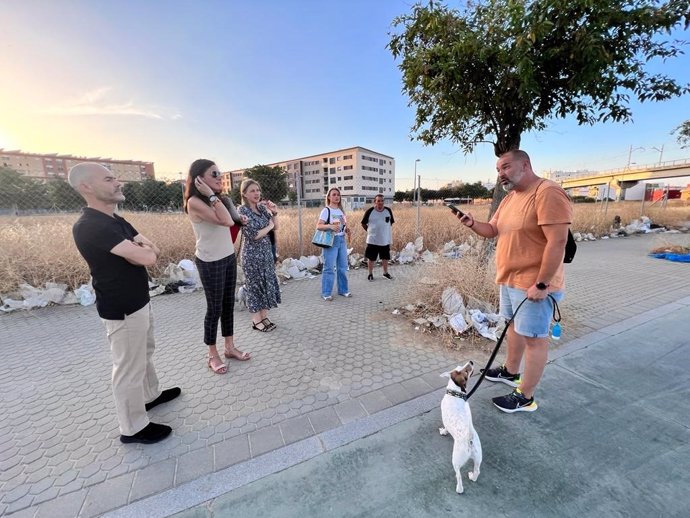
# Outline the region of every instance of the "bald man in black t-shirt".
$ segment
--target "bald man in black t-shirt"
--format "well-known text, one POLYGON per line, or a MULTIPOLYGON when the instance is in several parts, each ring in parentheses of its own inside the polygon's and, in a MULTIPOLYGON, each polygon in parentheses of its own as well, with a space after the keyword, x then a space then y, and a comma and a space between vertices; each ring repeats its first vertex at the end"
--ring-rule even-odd
POLYGON ((172 400, 181 394, 181 388, 175 387, 161 391, 152 360, 155 344, 153 333, 153 320, 149 302, 147 266, 155 264, 160 251, 152 242, 137 232, 131 224, 114 213, 117 204, 125 200, 120 183, 108 169, 96 163, 81 163, 69 170, 69 183, 83 196, 87 203, 73 229, 75 244, 89 266, 96 295, 97 310, 106 328, 113 359, 112 383, 122 443, 156 443, 171 434, 170 426, 150 422, 146 412, 157 405, 172 400))

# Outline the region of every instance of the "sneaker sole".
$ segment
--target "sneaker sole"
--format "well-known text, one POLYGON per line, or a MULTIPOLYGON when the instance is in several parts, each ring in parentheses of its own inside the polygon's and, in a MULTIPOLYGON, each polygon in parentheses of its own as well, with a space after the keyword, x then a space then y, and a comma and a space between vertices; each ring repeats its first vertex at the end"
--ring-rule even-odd
POLYGON ((510 386, 514 388, 516 388, 519 386, 520 382, 514 382, 514 381, 499 377, 493 377, 485 376, 485 379, 494 382, 500 382, 510 386))
POLYGON ((534 402, 529 405, 512 409, 507 409, 500 406, 495 403, 493 403, 495 407, 503 412, 507 413, 526 412, 533 412, 538 409, 538 405, 534 402))

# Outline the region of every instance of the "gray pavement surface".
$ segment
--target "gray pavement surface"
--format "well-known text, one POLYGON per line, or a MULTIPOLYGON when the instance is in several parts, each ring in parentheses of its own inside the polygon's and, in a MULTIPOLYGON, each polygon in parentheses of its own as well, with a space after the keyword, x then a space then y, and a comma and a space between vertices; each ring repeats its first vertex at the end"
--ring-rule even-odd
POLYGON ((466 359, 466 352, 448 350, 390 311, 400 302, 400 288, 417 273, 416 267, 395 267, 396 280, 367 283, 365 270, 350 271, 352 299, 338 297, 330 304, 319 299, 319 278, 284 285, 284 303, 271 314, 279 329, 269 334, 250 330, 248 312, 236 311, 236 343, 255 356, 250 362, 229 361, 229 376, 215 376, 205 366, 201 330, 204 308, 203 293, 154 298, 158 349, 155 359, 163 386, 181 385, 183 396, 150 412, 153 420, 173 425, 173 437, 153 446, 120 444, 109 385, 110 357, 102 326, 93 307, 59 307, 0 316, 0 414, 0 516, 166 516, 179 512, 192 516, 312 515, 389 516, 397 495, 413 515, 435 515, 457 508, 457 499, 476 494, 475 509, 499 515, 530 514, 527 505, 546 513, 631 515, 619 505, 626 500, 670 517, 688 509, 678 487, 688 486, 688 327, 690 279, 686 265, 648 258, 646 251, 664 241, 688 242, 688 236, 667 235, 582 243, 574 263, 568 266, 568 294, 562 306, 565 324, 563 340, 553 350, 535 414, 505 416, 486 403, 490 396, 505 392, 486 383, 472 399, 475 423, 485 448, 485 463, 478 483, 465 482, 466 496, 454 495, 450 463, 451 439, 437 437, 440 373, 466 359), (504 498, 498 510, 489 504, 498 497, 504 498), (516 502, 508 495, 525 494, 516 502))
POLYGON ((538 400, 542 407, 532 414, 502 414, 492 406, 489 398, 506 393, 506 386, 482 385, 470 402, 483 449, 482 472, 475 483, 466 478, 472 462, 463 471, 464 494, 455 494, 455 475, 451 464, 452 438, 440 436, 441 416, 439 405, 444 390, 435 391, 431 411, 247 485, 179 514, 175 518, 205 518, 213 516, 312 517, 391 517, 492 516, 521 517, 690 516, 690 500, 686 494, 690 485, 690 371, 686 368, 690 357, 690 296, 682 302, 663 307, 669 312, 576 350, 571 348, 548 366, 538 400), (651 336, 655 346, 648 347, 651 336))

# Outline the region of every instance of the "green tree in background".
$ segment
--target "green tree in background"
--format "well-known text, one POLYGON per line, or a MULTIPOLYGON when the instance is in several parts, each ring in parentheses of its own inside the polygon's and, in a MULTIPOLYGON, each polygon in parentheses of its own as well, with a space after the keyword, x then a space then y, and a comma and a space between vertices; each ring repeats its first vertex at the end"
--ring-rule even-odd
POLYGON ((125 197, 125 201, 122 203, 122 207, 128 210, 143 210, 143 199, 141 186, 141 182, 127 182, 122 187, 122 192, 125 197))
POLYGON ((677 127, 674 131, 676 135, 678 144, 683 148, 690 147, 690 120, 687 120, 677 127))
POLYGON ((23 175, 15 170, 5 167, 0 167, 0 208, 6 209, 21 210, 47 208, 50 206, 50 201, 47 196, 47 190, 45 185, 37 181, 23 175))
POLYGON ((75 211, 85 206, 86 203, 79 193, 74 189, 64 180, 60 179, 56 179, 47 184, 47 191, 50 202, 52 208, 56 208, 62 210, 70 210, 75 211))
POLYGON ((236 207, 238 207, 242 202, 240 191, 240 185, 238 184, 233 187, 230 192, 229 195, 236 207))
MULTIPOLYGON (((413 5, 410 13, 396 18, 388 47, 400 64, 404 92, 417 111, 412 130, 412 137, 428 145, 448 138, 469 155, 479 143, 492 143, 496 156, 519 147, 522 133, 543 130, 548 120, 573 115, 580 125, 609 121, 626 122, 633 120, 629 101, 662 101, 687 93, 689 88, 662 73, 654 74, 646 69, 649 61, 671 59, 681 53, 683 42, 665 39, 675 28, 688 25, 690 0, 476 0, 468 3, 464 10, 451 9, 437 2, 413 5)), ((498 187, 494 192, 492 214, 504 194, 498 187)))
POLYGON ((147 179, 140 183, 141 193, 141 200, 144 206, 145 210, 152 211, 160 211, 167 210, 171 205, 169 195, 168 185, 164 182, 151 179, 147 179))
POLYGON ((245 171, 245 176, 256 180, 261 186, 262 194, 262 198, 268 200, 278 203, 285 198, 288 192, 287 173, 277 166, 273 167, 262 165, 257 165, 245 171))

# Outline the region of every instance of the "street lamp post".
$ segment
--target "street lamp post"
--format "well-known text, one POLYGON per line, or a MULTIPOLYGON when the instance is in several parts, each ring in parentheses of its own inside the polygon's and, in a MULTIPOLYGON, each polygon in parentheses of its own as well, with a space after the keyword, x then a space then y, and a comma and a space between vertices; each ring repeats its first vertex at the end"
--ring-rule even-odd
POLYGON ((415 238, 419 236, 420 216, 420 200, 421 194, 420 187, 421 183, 420 178, 417 174, 417 163, 420 162, 420 159, 416 159, 414 165, 414 179, 417 183, 417 190, 416 188, 417 196, 417 204, 416 221, 416 225, 415 238))
POLYGON ((630 145, 629 151, 627 164, 626 169, 629 169, 631 164, 631 160, 632 152, 636 150, 643 150, 646 148, 642 147, 635 147, 634 149, 632 145, 630 145))
POLYGON ((658 165, 660 166, 662 162, 663 153, 664 149, 664 145, 662 145, 661 148, 653 147, 650 149, 658 151, 660 153, 659 158, 658 165))

